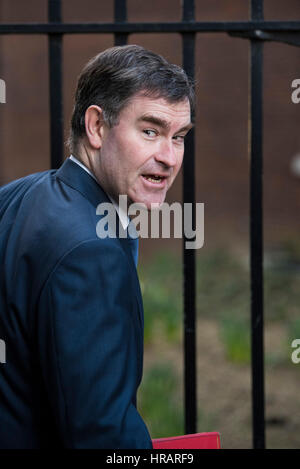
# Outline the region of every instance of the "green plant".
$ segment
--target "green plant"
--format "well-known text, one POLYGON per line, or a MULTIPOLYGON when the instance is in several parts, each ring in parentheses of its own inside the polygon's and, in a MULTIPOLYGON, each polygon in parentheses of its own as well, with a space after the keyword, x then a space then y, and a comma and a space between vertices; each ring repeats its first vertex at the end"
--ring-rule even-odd
POLYGON ((145 321, 145 345, 159 339, 171 342, 179 342, 182 335, 182 293, 181 282, 182 280, 180 259, 170 253, 159 253, 152 261, 142 268, 139 269, 139 273, 143 298, 145 321))
POLYGON ((249 322, 244 320, 240 318, 226 318, 221 321, 220 326, 220 331, 221 339, 224 345, 227 358, 231 361, 238 364, 248 364, 250 361, 250 356, 251 352, 250 345, 250 326, 249 322))
POLYGON ((239 259, 234 258, 225 248, 216 248, 218 249, 207 251, 203 250, 199 253, 197 261, 197 303, 198 315, 202 317, 207 317, 211 319, 220 319, 224 317, 224 309, 228 310, 230 316, 245 316, 249 310, 250 293, 249 288, 249 274, 248 269, 243 266, 239 259))
MULTIPOLYGON (((139 394, 140 410, 148 425, 153 438, 180 434, 184 433, 183 422, 182 383, 175 370, 166 360, 174 350, 180 350, 178 343, 182 338, 183 316, 183 293, 182 256, 165 251, 152 257, 150 261, 141 264, 139 269, 145 310, 145 353, 147 357, 143 381, 139 394)), ((250 301, 251 297, 249 267, 246 257, 236 257, 225 247, 212 250, 202 249, 197 252, 197 316, 213 322, 219 326, 219 336, 224 347, 224 352, 230 361, 241 366, 248 365, 250 361, 250 301)), ((267 263, 264 272, 264 319, 266 331, 271 322, 275 322, 275 348, 265 351, 265 366, 273 368, 292 365, 289 370, 296 373, 299 369, 291 361, 291 343, 294 338, 300 338, 299 306, 300 302, 300 276, 295 265, 267 263), (282 334, 276 335, 277 324, 282 334), (283 331, 287 331, 285 340, 283 331)), ((198 431, 211 431, 218 428, 219 410, 215 414, 203 412, 204 402, 198 410, 198 431)))
POLYGON ((147 423, 152 438, 166 437, 183 434, 183 414, 182 399, 179 395, 179 387, 178 378, 169 363, 157 363, 145 373, 139 394, 139 408, 142 416, 147 423))

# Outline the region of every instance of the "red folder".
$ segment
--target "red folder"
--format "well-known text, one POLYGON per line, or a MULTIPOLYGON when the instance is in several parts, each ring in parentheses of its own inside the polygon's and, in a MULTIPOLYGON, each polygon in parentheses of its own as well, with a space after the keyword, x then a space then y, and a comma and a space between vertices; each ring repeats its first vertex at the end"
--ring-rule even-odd
POLYGON ((199 433, 165 438, 153 439, 152 442, 154 449, 220 449, 220 434, 217 432, 211 432, 209 433, 199 433))

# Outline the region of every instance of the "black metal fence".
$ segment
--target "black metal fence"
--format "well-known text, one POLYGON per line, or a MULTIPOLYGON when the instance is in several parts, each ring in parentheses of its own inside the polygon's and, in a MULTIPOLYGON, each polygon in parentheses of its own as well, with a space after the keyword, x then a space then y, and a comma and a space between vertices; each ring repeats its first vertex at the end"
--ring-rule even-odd
MULTIPOLYGON (((64 34, 114 33, 116 46, 126 44, 128 35, 134 33, 180 33, 182 37, 182 65, 190 77, 194 79, 195 59, 195 41, 197 33, 218 32, 249 39, 250 55, 249 131, 250 173, 250 265, 251 287, 252 405, 253 431, 253 448, 265 448, 264 359, 263 284, 263 214, 262 207, 263 185, 263 154, 262 150, 263 136, 262 78, 263 68, 263 41, 283 42, 300 47, 300 21, 265 21, 263 13, 263 0, 249 0, 250 14, 250 21, 222 22, 195 22, 195 0, 182 0, 182 22, 127 23, 127 0, 114 0, 114 23, 62 23, 61 0, 48 0, 48 23, 0 24, 0 34, 47 34, 49 39, 50 107, 50 117, 51 165, 53 169, 59 167, 63 160, 63 115, 62 92, 62 38, 64 34)), ((196 282, 195 251, 183 249, 184 283, 184 365, 185 401, 185 433, 193 433, 197 431, 196 366, 196 282)), ((195 156, 194 133, 191 132, 186 145, 186 153, 189 157, 184 159, 183 176, 183 202, 195 203, 195 156)))

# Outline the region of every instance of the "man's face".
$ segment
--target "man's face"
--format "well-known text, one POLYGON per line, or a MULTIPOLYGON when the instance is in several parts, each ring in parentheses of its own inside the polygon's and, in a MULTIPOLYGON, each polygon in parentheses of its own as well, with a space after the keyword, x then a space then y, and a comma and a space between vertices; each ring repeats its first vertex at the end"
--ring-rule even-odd
POLYGON ((104 126, 102 143, 100 153, 100 158, 96 176, 104 189, 117 200, 120 194, 128 196, 130 202, 136 202, 145 204, 149 210, 152 203, 159 204, 164 202, 167 191, 172 184, 182 164, 184 149, 184 138, 188 131, 192 127, 190 119, 190 105, 188 99, 175 103, 171 103, 162 98, 156 99, 139 95, 135 95, 124 109, 120 112, 118 124, 111 128, 104 126))

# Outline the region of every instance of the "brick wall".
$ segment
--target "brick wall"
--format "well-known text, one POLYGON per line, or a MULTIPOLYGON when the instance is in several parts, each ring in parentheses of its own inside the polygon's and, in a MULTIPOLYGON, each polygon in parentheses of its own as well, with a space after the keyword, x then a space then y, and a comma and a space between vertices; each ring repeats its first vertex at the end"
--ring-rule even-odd
MULTIPOLYGON (((196 48, 196 72, 198 101, 196 135, 196 165, 197 201, 205 203, 205 242, 224 241, 234 244, 238 241, 248 242, 248 173, 249 169, 247 136, 248 122, 248 41, 231 37, 226 34, 198 34, 196 48)), ((300 77, 300 48, 276 43, 267 43, 264 48, 264 194, 265 242, 279 242, 286 238, 298 236, 300 225, 300 177, 293 173, 291 168, 295 155, 300 152, 299 124, 300 120, 300 105, 291 103, 291 81, 300 77)), ((27 174, 49 168, 49 127, 47 37, 35 35, 9 36, 0 38, 0 78, 5 79, 7 86, 7 103, 0 106, 0 182, 4 183, 27 174)), ((113 44, 113 35, 64 36, 64 95, 65 137, 67 138, 76 78, 85 62, 93 55, 113 44)), ((130 21, 180 21, 180 0, 154 0, 147 2, 128 0, 130 21)), ((63 0, 63 17, 65 21, 113 21, 112 2, 101 0, 63 0)), ((245 0, 226 1, 222 0, 196 1, 196 20, 247 20, 248 6, 245 0)), ((39 0, 18 1, 2 0, 0 4, 0 22, 47 21, 47 2, 39 0)), ((143 34, 130 36, 130 43, 138 43, 164 55, 173 62, 181 64, 181 42, 179 34, 143 34)), ((300 4, 298 0, 267 0, 265 4, 265 19, 300 19, 300 4)), ((169 193, 168 200, 180 200, 182 180, 180 176, 169 193)))

